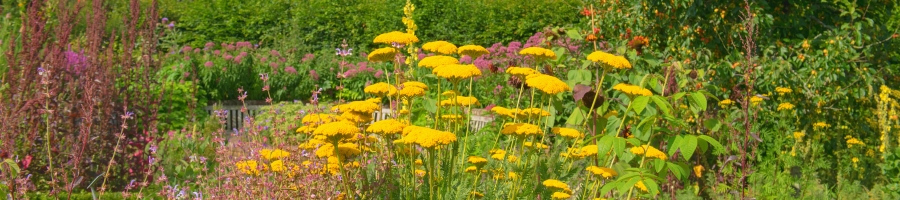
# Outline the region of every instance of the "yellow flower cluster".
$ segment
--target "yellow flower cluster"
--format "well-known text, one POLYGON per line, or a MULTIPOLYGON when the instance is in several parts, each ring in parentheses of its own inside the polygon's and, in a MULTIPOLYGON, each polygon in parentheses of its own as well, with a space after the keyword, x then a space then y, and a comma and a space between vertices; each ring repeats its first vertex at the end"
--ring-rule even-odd
POLYGON ((593 166, 590 166, 586 168, 586 170, 597 176, 605 178, 610 178, 618 175, 616 171, 610 168, 593 166))
POLYGON ((570 194, 573 192, 572 191, 567 184, 561 181, 554 179, 548 179, 544 181, 543 180, 542 185, 543 185, 552 191, 557 192, 561 192, 566 194, 570 194))
POLYGON ((535 74, 542 74, 536 70, 531 68, 519 67, 508 67, 505 72, 520 79, 524 79, 529 76, 535 74))
POLYGON ((383 47, 385 48, 380 48, 373 51, 368 55, 367 59, 372 62, 382 62, 394 60, 395 56, 399 53, 400 53, 397 49, 390 47, 383 47))
POLYGON ((378 103, 380 103, 380 98, 374 98, 370 99, 361 101, 355 101, 348 103, 332 107, 332 110, 342 112, 341 119, 345 121, 356 123, 364 123, 372 121, 372 113, 382 108, 378 103))
POLYGON ((417 31, 417 26, 412 18, 413 17, 413 13, 415 9, 415 5, 410 2, 410 0, 407 0, 406 4, 403 8, 404 15, 401 20, 403 23, 407 28, 407 33, 411 34, 415 34, 416 29, 417 31))
POLYGON ((612 88, 630 96, 651 96, 653 95, 651 91, 642 87, 628 84, 624 83, 619 83, 612 88))
POLYGON ((431 56, 423 58, 418 64, 419 67, 425 67, 431 69, 433 69, 441 66, 459 64, 459 60, 456 58, 448 56, 442 56, 438 55, 440 56, 431 56))
POLYGON ((499 149, 493 149, 489 151, 490 157, 497 160, 504 160, 506 156, 507 152, 505 150, 499 149))
POLYGON ((552 129, 553 133, 567 138, 574 139, 583 138, 584 134, 579 131, 575 129, 569 128, 556 127, 552 129))
POLYGON ((506 135, 512 135, 524 137, 527 136, 535 136, 544 134, 543 130, 538 126, 533 124, 527 123, 508 123, 503 126, 500 132, 506 135))
POLYGON ((408 124, 395 119, 387 119, 379 121, 373 123, 367 127, 366 132, 370 133, 374 133, 384 135, 388 135, 401 134, 403 130, 408 124))
POLYGON ((726 108, 734 103, 733 101, 729 99, 724 99, 726 100, 723 100, 719 102, 719 106, 723 108, 723 109, 726 108))
POLYGON ((693 169, 695 176, 699 178, 702 177, 702 173, 704 169, 705 168, 701 165, 697 165, 693 167, 693 169))
POLYGON ((643 181, 638 181, 634 186, 641 190, 641 191, 648 192, 648 190, 646 186, 644 185, 643 181))
POLYGON ((238 169, 244 173, 250 175, 259 175, 260 171, 260 166, 257 161, 253 160, 247 160, 245 161, 240 161, 235 164, 238 169))
POLYGON ((439 105, 444 107, 449 106, 467 106, 479 104, 478 100, 476 97, 456 96, 455 100, 453 99, 442 100, 439 104, 439 105))
POLYGON ((368 86, 364 88, 364 92, 368 94, 374 95, 380 97, 389 96, 393 96, 397 93, 397 89, 394 86, 387 83, 381 82, 379 82, 368 86))
POLYGON ((759 103, 763 102, 764 99, 758 96, 754 96, 750 98, 751 105, 754 106, 758 105, 759 103))
POLYGON ((523 147, 527 147, 537 149, 547 149, 550 147, 546 145, 541 143, 531 142, 525 142, 523 145, 523 147))
POLYGON ((416 87, 403 87, 399 92, 400 96, 406 98, 420 97, 425 95, 425 90, 424 88, 416 87))
POLYGON ((475 65, 469 64, 467 65, 453 64, 451 65, 446 65, 434 68, 432 71, 433 74, 439 77, 448 79, 452 82, 456 82, 462 79, 472 78, 473 77, 482 75, 482 73, 475 65))
POLYGON ((261 149, 259 153, 261 157, 268 160, 272 160, 281 159, 289 156, 290 154, 289 152, 279 149, 261 149))
POLYGON ((793 104, 785 102, 786 103, 782 103, 777 107, 777 111, 788 110, 793 110, 795 106, 793 104))
POLYGON ((790 88, 782 87, 776 87, 776 92, 780 95, 788 94, 793 92, 794 91, 790 88))
POLYGON ((801 139, 806 135, 805 132, 795 132, 794 131, 793 136, 798 142, 803 140, 801 139))
POLYGON ((421 82, 415 81, 409 81, 402 83, 401 86, 406 87, 416 87, 420 88, 428 90, 426 89, 430 88, 425 84, 421 82))
POLYGON ((600 51, 596 51, 587 56, 587 59, 596 63, 604 64, 603 68, 608 70, 613 69, 628 69, 632 68, 631 63, 625 58, 621 56, 618 56, 604 52, 600 51))
POLYGON ((423 50, 435 53, 446 55, 453 54, 457 52, 457 46, 449 42, 445 41, 432 41, 434 42, 429 42, 424 44, 422 47, 423 50))
POLYGON ((556 59, 556 53, 548 49, 540 47, 531 47, 523 49, 518 53, 521 55, 530 56, 537 60, 538 60, 556 59))
POLYGON ((510 109, 500 106, 496 106, 491 109, 491 111, 498 115, 515 119, 527 120, 532 119, 537 119, 541 117, 550 116, 550 113, 542 109, 538 108, 516 109, 510 109))
POLYGON ((845 137, 848 148, 852 148, 854 145, 865 146, 865 143, 860 140, 849 135, 845 137))
POLYGON ((404 128, 404 129, 402 138, 394 141, 395 144, 414 144, 418 145, 423 148, 431 149, 435 149, 439 148, 444 145, 447 145, 451 143, 456 142, 457 138, 456 135, 450 132, 436 130, 428 128, 416 126, 408 126, 404 128))
POLYGON ((570 194, 562 192, 554 192, 551 196, 552 199, 568 199, 572 196, 570 194))
MULTIPOLYGON (((401 44, 405 45, 413 43, 419 42, 418 37, 413 34, 396 31, 391 31, 393 32, 384 33, 380 35, 376 36, 373 42, 379 44, 386 44, 390 45, 395 44, 401 44)), ((371 59, 371 54, 370 57, 371 59)))
POLYGON ((472 164, 479 168, 483 167, 487 162, 488 160, 485 158, 477 156, 470 156, 467 161, 472 164))
POLYGON ((349 122, 343 121, 339 121, 337 122, 333 122, 321 125, 313 133, 316 135, 321 135, 325 137, 330 141, 337 141, 343 139, 351 138, 357 136, 360 132, 359 128, 358 128, 353 124, 349 122))
POLYGON ((465 45, 463 46, 458 48, 458 54, 462 55, 466 55, 472 58, 473 60, 478 57, 485 54, 489 54, 489 51, 483 47, 478 45, 465 45))
POLYGON ((570 158, 579 159, 583 158, 597 155, 598 151, 598 146, 596 145, 589 145, 579 148, 569 148, 566 153, 561 153, 561 156, 566 158, 570 158))
POLYGON ((652 146, 646 145, 642 145, 640 146, 631 148, 630 150, 633 154, 638 155, 642 155, 646 154, 646 157, 650 157, 657 158, 662 160, 666 160, 667 159, 667 155, 663 152, 659 150, 652 146))
POLYGON ((327 123, 334 122, 339 120, 339 116, 331 114, 312 113, 306 115, 301 119, 301 123, 306 126, 301 127, 296 130, 297 133, 311 134, 319 125, 327 123))
POLYGON ((531 74, 526 79, 526 84, 530 87, 538 89, 546 94, 553 95, 557 94, 561 92, 566 92, 571 90, 569 86, 564 82, 557 78, 553 76, 540 74, 531 74))
POLYGON ((831 126, 830 124, 823 122, 817 122, 813 124, 813 129, 816 130, 820 130, 828 128, 832 127, 831 126))

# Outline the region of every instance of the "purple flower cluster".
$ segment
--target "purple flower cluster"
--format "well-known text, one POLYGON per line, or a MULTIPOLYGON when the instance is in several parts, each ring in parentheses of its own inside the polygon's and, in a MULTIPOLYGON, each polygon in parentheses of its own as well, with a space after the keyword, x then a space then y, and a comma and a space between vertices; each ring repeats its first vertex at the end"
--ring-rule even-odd
POLYGON ((315 55, 311 53, 307 53, 309 54, 305 54, 303 58, 300 60, 303 62, 307 62, 312 61, 315 57, 315 55))
POLYGON ((351 78, 356 76, 360 73, 371 73, 375 72, 377 74, 376 70, 373 68, 367 66, 367 62, 359 62, 355 67, 352 64, 348 65, 350 67, 343 74, 345 78, 351 78))
POLYGON ((73 73, 77 75, 80 75, 83 70, 87 67, 87 58, 84 54, 83 50, 79 53, 71 50, 67 50, 64 54, 66 62, 66 67, 68 71, 73 73))

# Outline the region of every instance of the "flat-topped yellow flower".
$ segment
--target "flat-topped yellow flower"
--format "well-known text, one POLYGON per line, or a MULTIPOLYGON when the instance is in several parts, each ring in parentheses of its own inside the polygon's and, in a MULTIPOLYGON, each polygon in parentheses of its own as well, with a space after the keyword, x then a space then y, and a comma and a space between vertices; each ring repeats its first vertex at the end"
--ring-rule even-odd
POLYGON ((391 45, 396 43, 397 44, 407 45, 408 44, 419 42, 418 37, 413 34, 403 32, 395 31, 391 31, 393 32, 384 33, 380 35, 376 36, 373 42, 379 44, 386 44, 391 45))
POLYGON ((479 103, 477 98, 476 97, 456 96, 455 100, 453 99, 442 100, 439 104, 441 106, 467 106, 474 105, 479 103))
POLYGON ((289 152, 279 149, 261 149, 259 153, 261 157, 266 159, 269 160, 281 159, 289 156, 290 154, 289 152))
POLYGON ((401 97, 409 98, 416 97, 424 96, 425 94, 425 89, 418 87, 414 87, 408 86, 401 89, 400 89, 399 93, 401 97))
POLYGON ((563 192, 554 192, 551 196, 552 199, 560 200, 563 199, 568 199, 572 196, 570 194, 563 192))
POLYGON ((440 95, 450 97, 458 96, 459 94, 460 93, 454 90, 448 90, 444 92, 440 95))
POLYGON ((793 110, 795 106, 793 104, 786 102, 784 103, 782 103, 777 107, 777 111, 788 110, 793 110))
POLYGON ((391 47, 383 47, 385 48, 380 48, 373 51, 368 55, 367 59, 372 62, 377 62, 392 61, 398 53, 400 53, 401 52, 396 49, 391 47))
POLYGON ((786 87, 776 87, 776 92, 780 95, 788 94, 793 92, 794 91, 790 88, 786 87))
POLYGON ((447 55, 456 53, 457 51, 457 46, 449 42, 445 41, 432 41, 434 42, 429 42, 424 44, 422 47, 423 50, 430 52, 447 55))
POLYGON ((619 83, 612 88, 615 90, 617 90, 630 96, 651 96, 653 95, 651 91, 642 87, 628 84, 624 83, 619 83))
POLYGON ((524 142, 523 147, 527 147, 537 149, 548 149, 549 147, 550 146, 541 143, 533 142, 524 142))
POLYGON ((569 148, 566 153, 562 153, 561 155, 562 157, 579 159, 587 157, 594 156, 598 153, 598 149, 597 145, 589 145, 579 148, 569 148))
POLYGON ((538 60, 556 59, 556 53, 548 49, 540 47, 530 47, 524 49, 519 52, 520 55, 530 56, 538 60))
POLYGON ((511 118, 515 118, 515 114, 510 109, 500 106, 496 106, 492 108, 491 109, 490 111, 498 115, 511 118))
POLYGON ((516 113, 517 111, 517 117, 528 119, 536 119, 542 117, 550 116, 549 112, 540 108, 525 108, 527 109, 515 110, 516 113))
POLYGON ((544 134, 543 130, 538 126, 533 124, 527 123, 506 123, 501 130, 502 134, 510 135, 523 136, 535 136, 544 134))
POLYGON ((638 155, 642 155, 646 154, 646 157, 657 158, 662 160, 666 160, 667 159, 667 155, 663 152, 659 150, 652 146, 646 145, 640 145, 642 146, 632 147, 630 150, 633 154, 638 155))
POLYGON ((281 160, 276 160, 269 163, 271 171, 276 172, 281 172, 286 170, 287 169, 285 166, 283 161, 281 160))
POLYGON ((469 156, 467 162, 468 162, 478 167, 479 168, 483 167, 488 161, 487 159, 479 156, 469 156))
POLYGON ((482 72, 474 65, 470 64, 466 65, 455 64, 451 65, 446 65, 435 68, 432 71, 432 73, 439 77, 448 79, 452 82, 457 82, 460 80, 474 77, 482 75, 482 72))
POLYGON ((446 65, 459 64, 459 60, 456 58, 448 56, 443 56, 440 55, 436 56, 431 56, 423 58, 422 60, 418 62, 418 66, 420 67, 424 67, 432 69, 442 66, 446 65))
POLYGON ((372 113, 347 111, 348 112, 344 112, 339 116, 342 121, 355 123, 356 124, 360 124, 370 122, 374 119, 372 115, 372 113))
POLYGON ((572 139, 583 138, 584 134, 577 130, 576 129, 559 127, 556 127, 552 129, 553 133, 564 137, 572 139))
POLYGON ((758 105, 759 103, 763 102, 764 99, 762 97, 756 96, 754 96, 750 98, 751 105, 754 106, 758 105))
POLYGON ((416 126, 407 126, 403 132, 404 134, 402 138, 394 141, 394 143, 399 144, 414 144, 418 145, 423 148, 430 149, 437 149, 444 145, 447 145, 457 141, 456 135, 450 132, 435 130, 434 129, 416 126))
POLYGON ((615 55, 600 51, 595 51, 587 56, 587 59, 593 62, 601 64, 604 69, 628 69, 632 68, 631 63, 624 57, 615 55))
POLYGON ((465 45, 463 46, 458 48, 458 54, 463 55, 467 55, 474 59, 480 56, 485 54, 489 54, 489 51, 483 47, 478 45, 465 45))
POLYGON ((553 191, 563 192, 568 194, 572 192, 568 185, 565 183, 561 181, 554 179, 548 179, 544 181, 543 180, 542 185, 553 191))
POLYGON ((338 116, 333 114, 317 113, 306 114, 301 120, 301 123, 308 125, 314 125, 323 124, 325 123, 337 121, 338 116))
POLYGON ((593 166, 590 166, 586 168, 586 170, 597 176, 605 178, 610 178, 618 175, 616 171, 610 168, 593 166))
POLYGON ((369 133, 374 133, 384 135, 388 135, 401 134, 404 128, 409 125, 405 123, 395 119, 386 119, 388 120, 383 120, 372 123, 365 131, 369 133))
POLYGON ((553 95, 563 92, 570 91, 570 87, 564 82, 553 76, 540 74, 529 75, 526 79, 526 84, 530 87, 538 89, 546 94, 553 95))
POLYGON ((244 173, 250 175, 258 175, 260 172, 259 165, 257 161, 253 160, 248 160, 244 161, 240 161, 235 164, 236 168, 237 168, 244 173))
POLYGON ((401 86, 406 87, 416 87, 420 88, 428 90, 426 89, 430 88, 425 84, 421 82, 415 81, 409 81, 402 83, 401 86))
POLYGON ((363 89, 365 93, 381 97, 388 96, 392 96, 396 94, 397 90, 394 86, 387 83, 381 82, 379 82, 368 86, 363 89))
POLYGON ((537 74, 542 74, 536 70, 532 68, 518 67, 510 67, 506 69, 506 73, 519 78, 524 79, 530 75, 537 74))
POLYGON ((313 133, 317 135, 322 135, 328 138, 329 140, 334 141, 342 139, 349 138, 356 136, 361 131, 355 125, 344 121, 337 122, 333 122, 321 125, 313 133))
POLYGON ((642 181, 639 181, 633 186, 636 187, 642 191, 644 192, 648 192, 648 189, 647 188, 642 181))
POLYGON ((370 100, 355 101, 340 105, 335 106, 331 109, 338 110, 341 112, 357 112, 366 113, 370 114, 382 108, 376 103, 370 99, 370 100))
POLYGON ((723 100, 718 103, 720 107, 724 108, 722 109, 726 108, 734 103, 732 100, 728 99, 725 99, 723 100))

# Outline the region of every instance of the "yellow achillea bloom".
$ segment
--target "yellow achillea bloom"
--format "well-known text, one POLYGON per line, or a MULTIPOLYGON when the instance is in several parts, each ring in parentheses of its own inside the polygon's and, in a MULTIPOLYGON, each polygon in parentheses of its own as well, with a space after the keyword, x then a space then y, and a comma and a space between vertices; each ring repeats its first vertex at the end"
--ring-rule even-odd
POLYGON ((288 152, 283 150, 277 149, 263 149, 259 151, 260 155, 260 156, 268 160, 272 160, 284 158, 289 156, 291 154, 288 152))
POLYGON ((788 110, 793 110, 795 106, 793 104, 785 102, 786 103, 782 103, 777 107, 777 111, 788 110))
POLYGON ((782 95, 792 93, 793 90, 791 88, 781 87, 776 87, 776 92, 780 95, 782 95))
POLYGON ((429 42, 424 44, 422 47, 423 50, 430 52, 447 55, 456 53, 457 51, 457 46, 449 42, 445 41, 432 41, 434 42, 429 42))
POLYGON ((422 59, 418 64, 419 67, 425 67, 431 69, 447 65, 450 65, 459 64, 459 63, 458 59, 453 57, 447 56, 430 56, 422 59))
POLYGON ((638 181, 634 186, 640 189, 641 191, 648 192, 648 189, 647 188, 642 181, 638 181))
POLYGON ((719 106, 723 108, 723 109, 726 108, 734 103, 733 101, 729 99, 724 99, 726 100, 723 100, 719 102, 719 106))
POLYGON ((597 176, 599 176, 605 178, 610 178, 618 175, 616 171, 610 168, 593 166, 590 166, 586 168, 586 170, 597 176))
POLYGON ((423 165, 423 161, 421 159, 417 159, 414 161, 415 165, 417 165, 419 166, 423 165))
POLYGON ((348 122, 357 123, 355 124, 366 123, 371 121, 374 119, 371 113, 358 112, 346 111, 348 112, 344 112, 340 115, 340 119, 344 121, 348 122))
POLYGON ((381 97, 386 96, 392 96, 396 94, 397 90, 394 86, 383 82, 379 82, 368 86, 363 89, 365 93, 381 97))
POLYGON ((549 112, 540 108, 528 108, 520 110, 516 110, 517 114, 517 116, 532 119, 540 118, 541 117, 550 116, 549 112))
POLYGON ((553 134, 554 133, 567 138, 575 139, 584 137, 584 134, 575 129, 558 127, 556 127, 552 129, 553 134))
POLYGON ((571 195, 566 193, 560 192, 554 192, 551 197, 553 199, 569 199, 571 195))
POLYGON ((245 161, 240 161, 235 164, 238 169, 244 173, 250 175, 258 175, 260 172, 259 167, 260 167, 256 160, 247 160, 245 161))
POLYGON ((541 143, 530 142, 526 142, 522 145, 525 147, 528 147, 538 149, 547 149, 550 147, 546 145, 541 143))
POLYGON ((432 149, 440 148, 441 146, 450 144, 457 141, 456 135, 450 132, 436 130, 428 128, 416 126, 408 126, 403 130, 404 134, 402 138, 394 141, 394 143, 401 144, 414 144, 418 145, 423 148, 432 149))
POLYGON ((471 196, 475 198, 483 198, 484 196, 485 195, 481 193, 476 191, 474 191, 470 193, 471 196))
POLYGON ((384 135, 391 135, 403 133, 403 128, 406 128, 407 124, 395 119, 388 119, 384 120, 378 121, 374 123, 367 128, 366 127, 366 132, 379 134, 384 135))
POLYGON ((391 45, 396 43, 397 44, 401 44, 405 45, 413 43, 419 42, 419 39, 413 34, 396 31, 391 31, 393 32, 384 33, 375 37, 373 41, 374 43, 391 45))
POLYGON ((510 67, 506 69, 506 73, 519 78, 524 79, 530 75, 537 74, 542 74, 536 70, 531 68, 519 67, 510 67))
POLYGON ((489 54, 489 51, 484 48, 484 47, 477 45, 465 45, 463 46, 458 48, 458 54, 463 55, 467 55, 474 59, 480 56, 485 54, 489 54))
POLYGON ((469 156, 467 161, 472 164, 478 167, 479 168, 483 167, 487 162, 488 160, 485 158, 478 156, 469 156))
POLYGON ((276 160, 270 163, 270 167, 271 171, 276 172, 286 171, 284 170, 288 168, 286 168, 283 161, 281 160, 276 160))
POLYGON ((414 171, 414 173, 416 176, 423 177, 426 175, 426 171, 417 169, 417 170, 414 171))
POLYGON ((466 168, 464 172, 469 173, 473 173, 478 171, 478 167, 474 166, 470 166, 466 168))
POLYGON ((572 148, 568 149, 566 153, 561 153, 562 157, 579 159, 591 156, 593 156, 597 155, 598 151, 598 147, 595 145, 589 145, 579 148, 572 148))
POLYGON ((482 72, 474 65, 471 64, 467 65, 453 64, 451 65, 446 65, 434 68, 432 71, 432 73, 439 77, 448 79, 452 82, 456 82, 462 79, 472 78, 473 77, 482 75, 482 72))
POLYGON ((646 157, 650 157, 657 158, 662 160, 666 160, 667 159, 667 155, 659 150, 652 146, 646 145, 642 145, 640 146, 631 148, 630 150, 633 154, 638 155, 642 155, 646 154, 646 157))
POLYGON ((563 92, 570 91, 571 89, 566 83, 557 78, 553 76, 540 74, 529 75, 526 79, 526 84, 530 87, 538 89, 546 94, 553 95, 563 92))
POLYGON ((338 116, 336 115, 330 114, 312 113, 304 116, 301 120, 302 123, 306 125, 317 125, 332 122, 337 121, 338 116))
POLYGON ((380 48, 373 51, 368 55, 367 59, 372 62, 381 62, 394 60, 395 56, 399 53, 400 53, 397 49, 390 47, 383 47, 385 48, 380 48))
POLYGON ((553 191, 559 191, 567 193, 571 193, 572 192, 568 185, 565 183, 561 181, 554 179, 548 179, 544 181, 541 184, 553 191))
POLYGON ((360 101, 355 101, 340 105, 332 107, 332 110, 338 110, 341 112, 355 112, 366 113, 370 114, 373 113, 381 108, 373 99, 368 100, 360 101))
POLYGON ((441 119, 446 121, 449 122, 460 122, 464 117, 461 115, 454 114, 451 114, 447 115, 443 115, 442 114, 441 119))
POLYGON ((763 98, 756 96, 754 96, 750 98, 751 105, 754 106, 758 105, 760 103, 764 100, 763 98))
POLYGON ((520 55, 531 56, 537 60, 555 59, 557 57, 555 53, 555 52, 552 51, 548 49, 539 47, 531 47, 523 49, 519 53, 520 55))
POLYGON ((794 132, 793 135, 794 138, 799 141, 803 139, 802 138, 806 135, 804 132, 794 132))
POLYGON ((587 59, 593 62, 603 64, 603 69, 629 69, 633 67, 628 60, 624 57, 611 54, 600 51, 596 51, 587 56, 587 59))
POLYGON ((500 106, 496 106, 492 108, 491 107, 491 112, 492 112, 498 115, 513 118, 515 118, 515 116, 510 109, 500 106))
POLYGON ((455 100, 451 99, 446 100, 442 100, 439 104, 441 106, 468 106, 472 105, 479 104, 478 99, 475 97, 456 96, 455 100))
POLYGON ((347 122, 339 121, 341 122, 333 122, 322 125, 315 130, 314 134, 318 135, 322 135, 326 137, 332 141, 336 141, 341 139, 350 138, 356 136, 361 131, 355 125, 347 122))
POLYGON ((490 157, 497 160, 503 160, 505 157, 507 152, 505 150, 499 149, 493 149, 489 151, 490 157))
POLYGON ((448 90, 444 92, 440 95, 450 97, 458 96, 460 94, 457 91, 453 90, 448 90))
POLYGON ((430 88, 425 84, 421 82, 415 81, 409 81, 402 83, 401 86, 406 87, 415 87, 428 90, 426 89, 430 88))
POLYGON ((543 135, 544 133, 542 129, 536 125, 528 123, 506 123, 501 130, 502 134, 510 135, 523 136, 532 136, 543 135))
POLYGON ((401 97, 409 98, 416 97, 424 96, 425 94, 425 89, 418 87, 403 87, 399 92, 401 97))
POLYGON ((700 178, 702 177, 702 173, 704 169, 705 168, 701 165, 697 165, 693 167, 693 170, 696 177, 700 178))
POLYGON ((849 135, 845 137, 848 148, 852 148, 854 144, 855 145, 865 146, 865 143, 864 143, 858 139, 853 137, 849 135))
POLYGON ((624 83, 619 83, 612 88, 630 96, 652 96, 652 92, 650 90, 637 86, 624 83))
POLYGON ((813 126, 814 130, 819 130, 827 128, 830 128, 831 126, 830 124, 823 122, 816 122, 818 123, 814 123, 813 126))

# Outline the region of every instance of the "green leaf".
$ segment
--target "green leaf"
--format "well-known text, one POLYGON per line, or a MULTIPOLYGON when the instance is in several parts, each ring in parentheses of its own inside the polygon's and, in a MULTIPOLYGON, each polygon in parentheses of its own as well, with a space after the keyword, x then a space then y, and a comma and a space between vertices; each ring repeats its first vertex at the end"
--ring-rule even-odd
POLYGON ((680 146, 681 152, 682 154, 685 159, 686 160, 690 160, 690 159, 696 150, 697 146, 697 137, 692 135, 686 135, 682 141, 684 143, 680 146))
POLYGON ((664 98, 660 96, 654 95, 655 96, 651 96, 651 98, 658 108, 668 115, 671 114, 671 106, 664 98))
POLYGON ((690 95, 691 102, 692 102, 691 106, 691 110, 696 114, 700 114, 700 112, 706 110, 707 108, 707 102, 706 97, 702 93, 696 92, 690 95))
POLYGON ((584 117, 586 113, 582 108, 578 107, 576 107, 571 113, 566 122, 566 124, 573 125, 580 125, 585 121, 584 117))
POLYGON ((631 106, 633 110, 637 113, 641 113, 645 107, 646 107, 649 102, 650 98, 646 96, 638 96, 630 103, 632 103, 631 106))
POLYGON ((718 154, 724 153, 725 150, 722 144, 717 141, 713 138, 709 136, 705 135, 701 135, 700 134, 699 139, 702 139, 707 142, 715 148, 714 154, 718 154))
POLYGON ((655 180, 651 179, 645 179, 641 182, 643 182, 645 186, 649 191, 649 193, 655 196, 658 194, 659 190, 659 186, 657 182, 655 180))
POLYGON ((672 138, 673 141, 671 141, 670 146, 667 153, 670 158, 677 150, 682 144, 684 139, 683 135, 678 135, 672 138))
POLYGON ((613 140, 613 144, 616 152, 624 152, 626 144, 626 142, 625 138, 619 137, 615 137, 613 140))
POLYGON ((721 128, 721 124, 717 119, 713 118, 709 119, 708 118, 705 122, 704 120, 704 126, 708 129, 713 132, 717 131, 721 128))
POLYGON ((676 164, 671 162, 667 162, 666 165, 669 170, 679 179, 685 179, 687 174, 685 169, 680 166, 676 164))
POLYGON ((671 96, 673 101, 676 101, 682 98, 686 93, 684 92, 680 92, 676 93, 671 96))

